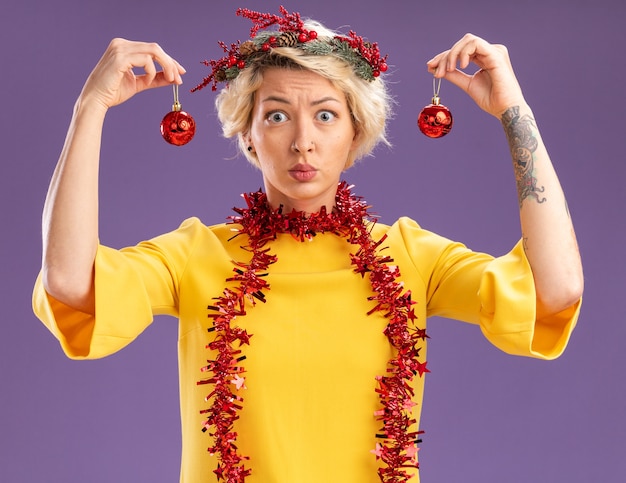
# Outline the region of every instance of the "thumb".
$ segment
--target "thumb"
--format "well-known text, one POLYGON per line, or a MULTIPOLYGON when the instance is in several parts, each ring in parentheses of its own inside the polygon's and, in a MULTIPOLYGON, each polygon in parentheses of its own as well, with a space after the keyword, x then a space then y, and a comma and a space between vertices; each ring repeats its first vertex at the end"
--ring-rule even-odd
POLYGON ((150 89, 163 87, 172 85, 176 83, 166 79, 163 72, 159 72, 153 76, 145 74, 136 76, 136 82, 138 92, 141 91, 150 89))
POLYGON ((458 69, 451 71, 446 71, 443 78, 467 93, 469 92, 469 87, 474 76, 475 75, 470 75, 458 69))

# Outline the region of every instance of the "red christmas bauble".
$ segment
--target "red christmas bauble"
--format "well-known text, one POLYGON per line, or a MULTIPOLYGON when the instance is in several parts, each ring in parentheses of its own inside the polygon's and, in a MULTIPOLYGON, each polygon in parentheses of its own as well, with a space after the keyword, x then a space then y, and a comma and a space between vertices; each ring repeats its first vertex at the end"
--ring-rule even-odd
POLYGON ((165 115, 160 125, 162 137, 169 143, 178 146, 186 145, 194 136, 196 127, 194 118, 183 110, 174 110, 165 115))
POLYGON ((451 112, 446 106, 437 103, 426 106, 420 113, 417 122, 420 131, 425 135, 431 138, 439 138, 445 136, 451 129, 453 124, 453 120, 451 112))

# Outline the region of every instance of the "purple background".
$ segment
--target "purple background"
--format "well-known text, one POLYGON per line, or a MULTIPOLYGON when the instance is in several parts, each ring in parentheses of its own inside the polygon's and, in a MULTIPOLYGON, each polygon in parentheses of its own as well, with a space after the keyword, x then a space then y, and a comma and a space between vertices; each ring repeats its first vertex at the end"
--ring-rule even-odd
MULTIPOLYGON (((541 128, 569 200, 585 264, 586 294, 579 325, 565 354, 558 361, 546 362, 508 356, 489 345, 474 326, 438 319, 430 320, 429 374, 422 427, 427 431, 420 455, 423 482, 622 482, 626 433, 624 371, 626 367, 623 252, 626 167, 624 163, 624 57, 626 4, 620 0, 539 0, 522 2, 445 0, 433 1, 293 1, 286 6, 334 27, 347 26, 376 41, 390 54, 392 90, 399 104, 389 130, 394 148, 382 148, 346 175, 387 223, 404 214, 417 219, 423 226, 497 256, 509 250, 519 236, 515 188, 502 127, 451 84, 442 84, 441 101, 453 110, 456 124, 451 134, 438 142, 421 136, 414 123, 418 112, 430 99, 433 87, 424 62, 469 31, 508 46, 519 78, 541 128)), ((84 80, 112 37, 157 41, 187 68, 186 87, 194 86, 207 72, 198 61, 221 56, 216 40, 246 39, 249 23, 233 15, 237 5, 276 12, 278 2, 105 0, 99 1, 4 2, 0 19, 2 115, 0 121, 2 148, 0 206, 3 327, 0 344, 0 481, 15 482, 172 482, 178 479, 180 445, 175 320, 161 317, 129 348, 101 361, 75 362, 66 359, 55 340, 30 312, 31 287, 40 264, 40 215, 49 179, 61 148, 74 102, 84 80)), ((185 148, 166 146, 157 129, 172 102, 170 89, 146 92, 110 112, 105 128, 101 180, 101 240, 117 248, 175 228, 183 218, 197 214, 207 223, 221 222, 240 201, 238 193, 260 187, 260 175, 235 153, 233 142, 220 137, 209 89, 193 96, 182 90, 181 104, 197 118, 198 137, 185 148)))

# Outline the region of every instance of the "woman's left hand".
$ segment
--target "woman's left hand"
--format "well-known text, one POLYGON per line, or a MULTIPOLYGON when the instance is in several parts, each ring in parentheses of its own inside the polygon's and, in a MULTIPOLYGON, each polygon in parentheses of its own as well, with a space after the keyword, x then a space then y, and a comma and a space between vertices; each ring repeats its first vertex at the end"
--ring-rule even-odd
POLYGON ((464 90, 477 104, 480 108, 498 118, 510 107, 525 104, 525 100, 510 61, 507 48, 503 45, 489 43, 483 39, 471 34, 466 34, 463 38, 456 42, 452 48, 439 54, 427 62, 428 71, 438 78, 444 78, 464 90), (469 75, 460 69, 465 69, 473 62, 480 69, 469 75))

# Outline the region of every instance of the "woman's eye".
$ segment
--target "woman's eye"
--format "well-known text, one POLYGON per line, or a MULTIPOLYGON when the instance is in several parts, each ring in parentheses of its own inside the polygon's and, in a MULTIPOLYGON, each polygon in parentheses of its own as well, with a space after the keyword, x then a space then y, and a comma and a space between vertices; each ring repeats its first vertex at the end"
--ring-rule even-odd
POLYGON ((320 111, 317 115, 317 119, 320 121, 325 122, 329 122, 335 119, 336 115, 334 112, 330 111, 320 111))
POLYGON ((287 120, 287 116, 284 113, 280 112, 271 112, 267 117, 269 121, 275 123, 279 123, 283 122, 287 120))

